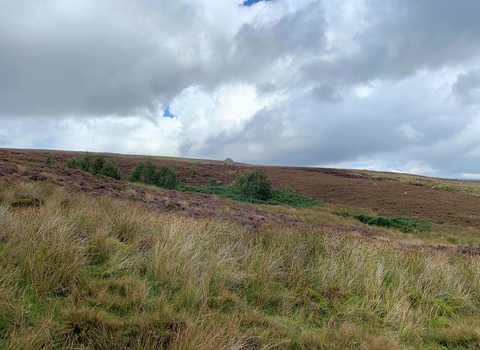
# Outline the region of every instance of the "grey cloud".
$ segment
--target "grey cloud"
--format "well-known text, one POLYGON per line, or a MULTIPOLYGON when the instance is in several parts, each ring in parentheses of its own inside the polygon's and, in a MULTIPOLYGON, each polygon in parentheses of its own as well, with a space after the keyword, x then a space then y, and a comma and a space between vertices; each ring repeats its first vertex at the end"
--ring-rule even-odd
MULTIPOLYGON (((445 142, 464 131, 466 125, 470 124, 474 118, 469 111, 431 94, 428 84, 419 78, 413 78, 401 83, 386 83, 375 89, 367 99, 358 98, 352 90, 344 95, 344 100, 338 103, 326 103, 320 100, 310 90, 298 95, 283 106, 263 109, 253 116, 251 120, 235 132, 231 133, 224 132, 210 138, 201 149, 197 147, 194 153, 184 148, 182 155, 219 158, 230 156, 241 161, 275 165, 285 164, 311 166, 344 162, 354 162, 358 159, 385 157, 388 162, 394 162, 399 154, 408 154, 405 164, 414 159, 439 168, 458 163, 459 154, 475 148, 475 142, 459 146, 452 145, 451 152, 430 153, 440 142, 445 142), (258 145, 254 152, 248 150, 250 145, 258 145)), ((326 92, 332 92, 332 88, 325 88, 326 92)))
POLYGON ((259 26, 255 23, 244 24, 239 30, 233 41, 234 49, 232 60, 228 65, 234 65, 229 68, 232 72, 237 72, 236 77, 243 80, 246 74, 249 80, 255 77, 260 71, 273 65, 277 60, 289 57, 301 57, 305 55, 316 55, 324 51, 327 43, 325 34, 326 30, 326 23, 322 4, 318 1, 295 12, 287 14, 276 22, 259 26))
POLYGON ((462 105, 467 106, 474 104, 478 104, 480 101, 480 72, 475 70, 469 72, 466 74, 459 74, 456 81, 452 87, 452 93, 459 101, 462 105))
MULTIPOLYGON (((285 111, 281 108, 272 108, 270 109, 263 109, 255 114, 239 131, 231 133, 224 131, 209 138, 205 143, 201 150, 202 157, 208 156, 212 156, 226 145, 231 144, 241 144, 246 145, 251 142, 258 142, 260 141, 264 144, 269 144, 277 142, 281 133, 284 129, 284 121, 285 111)), ((192 154, 191 149, 195 143, 188 139, 183 145, 181 149, 181 154, 192 154)))
POLYGON ((255 22, 243 25, 231 42, 223 33, 218 33, 215 27, 204 14, 202 6, 194 0, 162 1, 143 0, 134 2, 109 0, 101 1, 87 0, 76 5, 81 8, 67 8, 73 4, 45 0, 26 2, 7 0, 0 15, 0 116, 38 116, 81 115, 91 116, 145 114, 155 113, 159 101, 165 105, 184 89, 192 85, 199 85, 212 89, 222 84, 235 81, 254 82, 260 72, 282 58, 317 52, 325 47, 325 21, 321 5, 315 2, 272 23, 258 26, 255 22))
POLYGON ((455 65, 474 59, 480 52, 480 22, 478 18, 480 11, 480 2, 473 0, 452 1, 448 0, 433 1, 425 0, 418 1, 414 0, 388 2, 377 0, 370 0, 369 5, 369 14, 366 19, 368 26, 354 37, 354 41, 358 46, 358 52, 344 57, 340 52, 336 61, 326 60, 322 58, 314 59, 302 68, 306 79, 321 79, 340 84, 353 84, 364 83, 374 79, 401 79, 425 68, 435 69, 448 65, 455 65))
MULTIPOLYGON (((327 106, 317 105, 316 118, 312 115, 307 116, 300 112, 290 111, 283 107, 264 109, 255 114, 244 126, 241 130, 231 134, 224 132, 209 138, 202 149, 194 156, 209 157, 214 156, 220 150, 231 148, 239 150, 238 154, 231 155, 241 160, 250 159, 263 164, 277 164, 314 165, 341 160, 352 160, 360 155, 375 154, 381 151, 391 151, 399 148, 404 140, 404 136, 392 127, 390 121, 378 119, 374 116, 369 115, 367 110, 346 112, 345 115, 331 115, 332 109, 327 106), (257 144, 262 146, 263 151, 258 153, 248 153, 248 145, 257 144)), ((191 154, 185 148, 186 154, 191 154)))
POLYGON ((287 15, 283 17, 273 25, 267 25, 259 27, 254 24, 245 24, 236 35, 235 40, 239 52, 247 58, 264 59, 278 58, 286 54, 297 54, 303 50, 308 51, 317 51, 322 49, 326 42, 325 34, 326 24, 322 8, 320 3, 315 2, 296 12, 287 15))
POLYGON ((326 84, 320 84, 312 90, 312 95, 317 98, 320 102, 339 102, 343 100, 343 97, 333 88, 330 85, 326 84))
MULTIPOLYGON (((94 8, 98 12, 68 10, 68 2, 61 4, 48 1, 28 2, 7 1, 6 11, 0 11, 0 115, 104 115, 138 113, 144 110, 154 110, 157 99, 169 100, 202 74, 202 64, 200 60, 186 59, 182 56, 185 46, 194 53, 200 50, 198 42, 194 37, 181 35, 189 31, 195 33, 198 20, 189 2, 147 1, 132 3, 125 1, 104 1, 94 8)), ((93 4, 87 1, 78 6, 93 4)))
POLYGON ((256 90, 259 95, 265 95, 276 91, 277 88, 276 88, 275 84, 267 82, 263 83, 261 83, 256 85, 256 90))

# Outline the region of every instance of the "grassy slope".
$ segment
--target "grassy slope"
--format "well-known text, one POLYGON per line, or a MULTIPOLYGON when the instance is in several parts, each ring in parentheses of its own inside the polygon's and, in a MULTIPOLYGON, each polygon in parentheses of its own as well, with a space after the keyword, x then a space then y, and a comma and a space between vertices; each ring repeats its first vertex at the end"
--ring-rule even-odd
POLYGON ((376 235, 384 239, 405 244, 424 245, 455 245, 475 247, 480 247, 480 230, 472 227, 467 227, 433 224, 431 230, 420 232, 416 231, 407 233, 397 229, 387 229, 377 226, 373 227, 365 224, 352 217, 342 217, 332 214, 336 212, 347 212, 355 214, 372 215, 376 215, 372 210, 363 208, 358 208, 342 205, 327 204, 323 206, 316 206, 309 208, 295 208, 284 206, 277 206, 259 205, 260 208, 270 212, 291 217, 303 222, 309 222, 314 224, 325 223, 338 227, 345 228, 356 227, 368 229, 374 229, 376 235))
POLYGON ((370 171, 364 170, 352 170, 352 173, 356 173, 366 175, 372 178, 382 178, 397 182, 436 189, 446 191, 459 192, 478 196, 480 193, 480 182, 476 181, 461 180, 438 178, 421 176, 409 174, 385 172, 370 171))
POLYGON ((480 258, 418 248, 400 248, 393 244, 366 241, 340 235, 333 229, 311 230, 295 230, 272 226, 261 232, 248 232, 240 225, 208 219, 197 220, 149 211, 137 204, 106 198, 95 199, 82 195, 71 195, 54 186, 26 183, 15 186, 0 186, 0 306, 0 348, 99 349, 125 348, 134 349, 428 349, 466 349, 480 346, 480 258), (8 205, 12 200, 26 196, 44 201, 39 207, 13 208, 8 205))

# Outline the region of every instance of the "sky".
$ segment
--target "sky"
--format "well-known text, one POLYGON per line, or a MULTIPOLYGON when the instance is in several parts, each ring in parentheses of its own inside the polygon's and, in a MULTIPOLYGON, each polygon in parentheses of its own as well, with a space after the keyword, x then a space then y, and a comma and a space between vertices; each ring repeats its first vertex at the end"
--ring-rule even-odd
POLYGON ((479 0, 276 0, 268 1, 246 0, 2 0, 0 4, 0 147, 53 149, 169 156, 223 160, 229 157, 238 162, 268 165, 313 166, 405 172, 423 175, 464 179, 480 179, 480 5, 479 0))

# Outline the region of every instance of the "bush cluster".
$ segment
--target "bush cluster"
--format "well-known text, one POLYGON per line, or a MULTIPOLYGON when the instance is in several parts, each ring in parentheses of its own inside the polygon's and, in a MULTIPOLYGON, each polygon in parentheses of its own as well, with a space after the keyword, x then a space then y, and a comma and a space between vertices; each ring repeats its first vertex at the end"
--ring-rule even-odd
POLYGON ((172 189, 176 188, 179 183, 179 178, 174 168, 167 166, 163 166, 157 171, 157 165, 149 158, 145 163, 139 162, 132 170, 127 179, 131 182, 144 183, 150 185, 155 185, 164 188, 168 189, 172 189))
POLYGON ((123 177, 122 176, 119 168, 115 161, 107 161, 105 155, 100 155, 94 156, 87 152, 85 155, 79 158, 73 157, 67 160, 65 167, 73 169, 77 169, 88 172, 94 175, 102 175, 110 177, 119 180, 123 177))
POLYGON ((254 201, 255 199, 264 201, 272 198, 272 191, 271 182, 265 173, 258 171, 253 171, 247 176, 243 176, 241 175, 237 178, 236 183, 244 200, 254 201))
POLYGON ((406 217, 396 217, 394 216, 390 217, 374 216, 362 214, 353 214, 346 212, 334 212, 334 214, 339 216, 346 217, 352 217, 366 224, 371 225, 379 226, 387 228, 395 228, 399 229, 404 232, 412 232, 417 231, 421 232, 430 230, 432 228, 432 224, 428 221, 415 219, 406 217))

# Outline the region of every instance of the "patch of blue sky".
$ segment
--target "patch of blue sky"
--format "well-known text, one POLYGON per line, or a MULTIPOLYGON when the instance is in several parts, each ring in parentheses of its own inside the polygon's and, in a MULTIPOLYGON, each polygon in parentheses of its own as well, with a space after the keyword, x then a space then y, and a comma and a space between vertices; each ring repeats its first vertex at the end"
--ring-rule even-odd
POLYGON ((257 3, 263 1, 267 2, 268 1, 273 1, 271 0, 245 0, 241 6, 245 6, 249 7, 252 6, 257 3))
POLYGON ((175 118, 175 116, 170 110, 168 106, 164 111, 163 113, 163 117, 171 118, 175 118))

